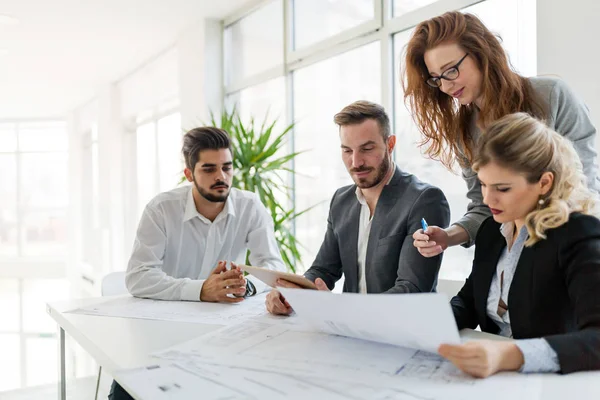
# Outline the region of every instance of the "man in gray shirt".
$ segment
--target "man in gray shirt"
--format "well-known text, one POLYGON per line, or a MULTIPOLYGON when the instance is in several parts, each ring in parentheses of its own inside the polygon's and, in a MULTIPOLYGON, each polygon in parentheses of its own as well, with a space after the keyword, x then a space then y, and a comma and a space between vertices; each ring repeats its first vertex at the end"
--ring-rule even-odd
MULTIPOLYGON (((389 119, 384 109, 380 105, 365 101, 358 101, 347 106, 333 118, 339 129, 343 161, 355 184, 338 189, 332 198, 324 241, 312 266, 304 275, 323 290, 332 289, 341 276, 345 276, 344 291, 359 293, 402 293, 431 292, 435 289, 442 257, 422 258, 413 245, 412 232, 420 227, 422 218, 433 224, 447 227, 450 217, 449 206, 441 190, 420 180, 396 167, 392 160, 396 139, 391 133, 389 119)), ((274 290, 268 296, 266 302, 268 311, 275 314, 289 314, 292 309, 278 291, 274 290)), ((283 287, 297 287, 293 283, 281 280, 277 283, 283 287)))

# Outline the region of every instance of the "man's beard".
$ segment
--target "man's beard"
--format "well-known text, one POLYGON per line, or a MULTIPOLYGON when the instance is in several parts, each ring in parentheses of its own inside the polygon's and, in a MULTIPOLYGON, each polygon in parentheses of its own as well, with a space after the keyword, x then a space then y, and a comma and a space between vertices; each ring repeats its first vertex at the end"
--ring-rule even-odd
MULTIPOLYGON (((373 180, 368 180, 368 178, 358 178, 358 182, 354 181, 360 189, 367 189, 376 186, 382 182, 388 171, 391 163, 389 157, 391 157, 387 153, 379 166, 377 170, 377 174, 373 180)), ((358 168, 356 169, 352 169, 351 172, 359 172, 364 171, 369 169, 367 168, 358 168)))
POLYGON ((203 197, 207 200, 211 202, 225 202, 227 199, 230 192, 229 187, 225 182, 220 181, 211 186, 211 189, 217 186, 223 186, 223 185, 227 187, 227 191, 225 193, 216 195, 209 192, 203 189, 198 185, 194 178, 194 184, 197 190, 200 194, 203 197))

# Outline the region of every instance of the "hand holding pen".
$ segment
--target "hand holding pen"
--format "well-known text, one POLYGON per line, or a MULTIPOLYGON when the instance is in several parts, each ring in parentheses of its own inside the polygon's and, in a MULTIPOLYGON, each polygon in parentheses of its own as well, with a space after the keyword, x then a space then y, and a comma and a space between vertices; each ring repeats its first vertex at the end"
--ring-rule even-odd
POLYGON ((422 256, 426 257, 433 257, 442 253, 448 246, 448 235, 445 230, 436 226, 429 226, 424 218, 422 218, 421 223, 422 229, 417 230, 413 235, 414 242, 412 242, 422 256))

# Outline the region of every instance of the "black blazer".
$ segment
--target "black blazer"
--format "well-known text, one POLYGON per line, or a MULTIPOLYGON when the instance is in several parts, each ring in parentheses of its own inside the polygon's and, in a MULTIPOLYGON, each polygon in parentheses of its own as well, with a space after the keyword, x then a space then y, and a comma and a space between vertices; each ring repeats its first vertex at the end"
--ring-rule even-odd
MULTIPOLYGON (((540 241, 533 246, 524 248, 518 262, 508 296, 508 306, 513 337, 517 339, 544 337, 557 354, 562 373, 600 369, 600 219, 587 215, 572 213, 568 222, 559 227, 546 231, 547 239, 540 241)), ((471 273, 460 292, 451 301, 452 309, 459 329, 481 327, 483 332, 498 333, 499 328, 487 315, 487 302, 490 286, 502 251, 507 244, 500 231, 500 224, 488 217, 481 226, 477 234, 475 256, 471 273)))
MULTIPOLYGON (((404 173, 397 166, 392 180, 383 189, 378 200, 371 224, 366 257, 366 275, 367 289, 369 293, 396 293, 429 292, 435 289, 442 256, 428 258, 422 257, 413 244, 412 234, 421 227, 421 218, 425 218, 429 224, 444 227, 448 226, 450 215, 449 207, 443 192, 436 187, 420 181, 413 175, 404 173)), ((327 229, 323 243, 311 267, 304 275, 313 282, 316 278, 322 278, 331 290, 334 286, 336 281, 345 275, 344 292, 358 292, 358 239, 359 221, 361 206, 355 194, 356 184, 338 189, 332 198, 327 223, 327 229)))

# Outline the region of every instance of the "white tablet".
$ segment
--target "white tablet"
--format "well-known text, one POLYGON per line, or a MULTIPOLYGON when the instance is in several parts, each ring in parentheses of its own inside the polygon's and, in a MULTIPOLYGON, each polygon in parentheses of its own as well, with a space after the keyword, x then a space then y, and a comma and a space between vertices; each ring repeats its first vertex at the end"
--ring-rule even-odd
POLYGON ((266 284, 272 287, 276 288, 276 282, 279 278, 293 283, 303 288, 310 289, 317 289, 314 283, 301 275, 278 271, 269 270, 269 269, 243 265, 237 265, 241 270, 245 271, 254 276, 266 284))

